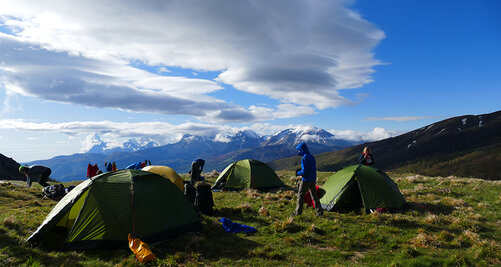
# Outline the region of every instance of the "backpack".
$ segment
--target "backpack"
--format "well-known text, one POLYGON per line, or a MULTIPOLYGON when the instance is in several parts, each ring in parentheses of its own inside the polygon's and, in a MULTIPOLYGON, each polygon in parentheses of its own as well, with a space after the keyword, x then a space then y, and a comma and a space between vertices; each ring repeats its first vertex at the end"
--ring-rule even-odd
POLYGON ((43 188, 42 193, 44 198, 49 198, 55 200, 60 200, 65 194, 65 190, 64 185, 60 184, 55 184, 57 185, 50 185, 43 188))
POLYGON ((206 183, 202 183, 198 184, 196 188, 195 209, 200 212, 207 215, 212 215, 214 212, 213 207, 214 205, 212 193, 210 184, 206 183))
POLYGON ((193 184, 189 181, 184 181, 184 195, 193 203, 195 202, 196 194, 196 190, 193 184))

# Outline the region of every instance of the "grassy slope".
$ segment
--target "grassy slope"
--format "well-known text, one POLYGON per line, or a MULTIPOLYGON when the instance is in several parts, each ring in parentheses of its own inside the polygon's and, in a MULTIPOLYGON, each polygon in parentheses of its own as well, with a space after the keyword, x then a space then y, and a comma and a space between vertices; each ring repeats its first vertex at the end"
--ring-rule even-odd
MULTIPOLYGON (((151 265, 252 265, 256 266, 271 265, 403 265, 501 265, 500 247, 501 233, 501 182, 451 177, 441 178, 432 178, 414 175, 390 174, 396 181, 412 207, 409 211, 399 214, 374 214, 366 215, 355 212, 346 214, 327 213, 322 217, 314 217, 314 210, 307 208, 302 216, 293 218, 288 217, 295 206, 295 192, 291 190, 261 193, 254 191, 230 192, 214 192, 217 214, 213 216, 203 216, 203 231, 198 235, 190 234, 152 246, 159 259, 151 265), (225 233, 216 219, 225 216, 237 222, 256 227, 259 232, 251 235, 225 233)), ((132 266, 139 265, 129 250, 80 252, 59 252, 23 244, 24 240, 35 230, 56 202, 40 198, 40 186, 28 188, 0 183, 0 263, 9 266, 17 265, 36 266, 89 266, 132 266)), ((289 178, 292 173, 281 172, 280 177, 290 185, 295 185, 289 178)), ((330 173, 320 173, 320 185, 330 173)))

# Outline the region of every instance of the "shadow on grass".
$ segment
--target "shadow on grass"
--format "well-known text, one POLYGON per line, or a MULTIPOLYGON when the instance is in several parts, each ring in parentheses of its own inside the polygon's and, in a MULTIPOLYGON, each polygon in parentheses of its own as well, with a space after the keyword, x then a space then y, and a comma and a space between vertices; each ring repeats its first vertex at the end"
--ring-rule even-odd
POLYGON ((189 257, 198 257, 198 255, 204 258, 211 259, 229 258, 233 260, 244 258, 248 256, 253 250, 261 245, 244 237, 254 234, 238 234, 228 233, 223 230, 220 224, 214 222, 207 218, 204 223, 200 234, 188 233, 176 239, 167 240, 154 246, 154 252, 161 258, 174 257, 177 262, 183 262, 190 261, 189 257))
MULTIPOLYGON (((204 216, 202 229, 200 233, 187 233, 180 236, 162 241, 158 243, 149 244, 155 254, 160 258, 171 258, 175 263, 197 262, 197 257, 216 259, 223 257, 232 259, 236 259, 249 256, 255 248, 260 246, 259 244, 246 238, 247 234, 233 234, 224 232, 222 226, 212 217, 204 216)), ((127 241, 124 241, 124 248, 112 250, 89 250, 78 252, 66 251, 59 253, 56 259, 48 253, 53 252, 61 251, 60 250, 65 238, 61 233, 49 235, 42 241, 35 244, 29 244, 22 246, 18 244, 17 240, 8 240, 0 233, 0 238, 5 239, 9 243, 5 246, 9 247, 14 246, 16 251, 23 250, 16 253, 16 258, 22 258, 25 262, 30 260, 29 256, 23 257, 19 255, 33 255, 32 257, 38 260, 43 264, 58 266, 62 265, 73 266, 81 266, 85 262, 108 262, 127 261, 133 254, 127 247, 127 241)))
POLYGON ((4 229, 0 229, 0 240, 1 240, 0 244, 0 248, 9 247, 19 246, 19 242, 17 239, 10 236, 8 234, 4 229))
POLYGON ((437 215, 449 215, 454 211, 454 207, 449 205, 440 204, 424 203, 413 202, 409 202, 409 207, 408 205, 407 211, 416 211, 420 213, 426 213, 426 212, 437 215))
POLYGON ((31 244, 26 243, 22 240, 11 236, 3 229, 0 229, 0 248, 10 259, 9 263, 13 266, 17 265, 38 266, 36 262, 40 263, 43 266, 60 266, 64 265, 71 266, 82 266, 79 262, 81 259, 73 257, 67 257, 66 255, 56 256, 53 254, 49 254, 49 252, 31 244))

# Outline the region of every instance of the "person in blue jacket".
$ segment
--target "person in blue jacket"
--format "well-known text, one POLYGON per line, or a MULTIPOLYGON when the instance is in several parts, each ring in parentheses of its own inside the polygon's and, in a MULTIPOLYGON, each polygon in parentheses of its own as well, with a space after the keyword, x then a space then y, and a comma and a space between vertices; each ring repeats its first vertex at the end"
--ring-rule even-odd
POLYGON ((304 143, 300 143, 296 148, 298 151, 300 156, 302 156, 301 163, 301 169, 296 172, 297 176, 302 176, 301 182, 299 186, 298 192, 296 209, 292 216, 294 216, 302 214, 303 207, 305 195, 309 191, 313 200, 315 204, 315 208, 318 216, 323 215, 323 210, 316 192, 316 161, 313 155, 309 151, 308 146, 304 143))

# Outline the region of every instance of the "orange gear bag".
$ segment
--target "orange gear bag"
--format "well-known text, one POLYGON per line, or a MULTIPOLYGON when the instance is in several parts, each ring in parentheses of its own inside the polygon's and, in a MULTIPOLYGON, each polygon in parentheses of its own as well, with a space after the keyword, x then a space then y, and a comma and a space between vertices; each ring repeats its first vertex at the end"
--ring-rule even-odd
POLYGON ((130 234, 128 236, 129 246, 131 250, 135 255, 138 260, 142 263, 146 263, 150 261, 152 261, 156 259, 156 255, 154 254, 146 243, 135 237, 130 234))

